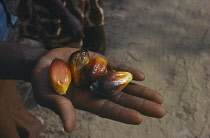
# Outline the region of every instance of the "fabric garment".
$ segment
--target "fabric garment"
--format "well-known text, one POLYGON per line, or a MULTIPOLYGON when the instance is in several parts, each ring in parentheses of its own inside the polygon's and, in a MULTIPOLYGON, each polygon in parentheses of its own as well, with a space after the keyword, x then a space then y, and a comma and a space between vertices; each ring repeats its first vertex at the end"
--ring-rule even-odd
MULTIPOLYGON (((18 12, 18 16, 21 22, 19 30, 21 35, 25 37, 37 40, 41 42, 49 49, 66 46, 70 43, 72 48, 72 43, 77 43, 82 45, 82 38, 80 34, 74 34, 70 33, 71 29, 67 28, 70 26, 64 22, 67 17, 59 16, 59 9, 58 5, 57 0, 52 0, 51 2, 47 1, 33 0, 20 0, 20 2, 17 10, 18 12)), ((71 20, 78 20, 83 28, 87 28, 100 26, 104 25, 104 18, 102 4, 102 0, 60 0, 68 12, 72 14, 71 20)))

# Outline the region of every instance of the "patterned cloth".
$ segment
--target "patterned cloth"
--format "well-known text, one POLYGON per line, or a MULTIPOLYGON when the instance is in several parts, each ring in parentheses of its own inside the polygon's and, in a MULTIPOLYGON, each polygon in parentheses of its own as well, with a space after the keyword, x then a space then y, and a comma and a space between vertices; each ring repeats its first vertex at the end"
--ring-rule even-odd
POLYGON ((97 26, 102 26, 104 23, 104 18, 101 0, 20 0, 18 8, 18 16, 21 22, 20 27, 20 33, 22 36, 37 40, 42 42, 45 46, 49 48, 53 48, 65 46, 69 44, 77 42, 81 42, 82 34, 78 34, 73 31, 76 27, 77 30, 97 26), (61 11, 62 5, 68 13, 62 13, 61 11), (69 20, 72 20, 72 22, 69 23, 69 20))

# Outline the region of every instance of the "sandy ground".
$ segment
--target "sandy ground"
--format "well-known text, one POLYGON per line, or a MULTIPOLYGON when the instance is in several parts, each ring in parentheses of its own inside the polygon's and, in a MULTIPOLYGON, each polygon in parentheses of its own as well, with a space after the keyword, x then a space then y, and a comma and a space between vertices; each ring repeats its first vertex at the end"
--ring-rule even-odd
MULTIPOLYGON (((164 106, 167 110, 167 115, 161 119, 157 119, 146 117, 141 125, 136 126, 124 124, 101 118, 97 116, 87 112, 77 110, 77 125, 75 131, 69 134, 64 132, 59 117, 49 110, 41 107, 30 101, 27 101, 27 98, 31 97, 31 92, 24 96, 26 103, 30 111, 40 119, 46 127, 41 135, 41 138, 63 138, 67 137, 78 138, 140 138, 138 137, 147 138, 192 138, 196 137, 201 138, 205 138, 210 137, 210 58, 210 0, 175 0, 171 1, 167 0, 104 0, 105 12, 105 18, 106 22, 105 29, 107 37, 107 45, 106 56, 110 58, 134 67, 144 72, 146 76, 146 80, 138 83, 160 92, 164 97, 164 106)), ((31 90, 27 88, 31 84, 23 83, 21 89, 31 90)))

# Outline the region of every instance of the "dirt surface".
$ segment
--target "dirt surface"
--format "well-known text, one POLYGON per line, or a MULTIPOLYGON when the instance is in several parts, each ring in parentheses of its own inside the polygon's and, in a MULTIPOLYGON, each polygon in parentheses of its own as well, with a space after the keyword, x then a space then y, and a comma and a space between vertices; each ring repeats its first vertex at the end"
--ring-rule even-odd
MULTIPOLYGON (((63 138, 67 137, 78 138, 140 138, 155 138, 159 137, 164 138, 183 138, 194 137, 205 138, 210 137, 210 58, 210 0, 175 0, 171 1, 165 0, 104 0, 105 12, 105 20, 106 22, 105 29, 107 37, 107 43, 106 56, 120 62, 134 67, 145 73, 146 80, 138 83, 144 85, 161 93, 165 99, 163 104, 167 111, 167 115, 161 119, 157 119, 146 117, 141 125, 136 126, 124 124, 101 118, 93 114, 77 110, 77 125, 75 131, 69 134, 64 132, 59 117, 49 110, 36 105, 32 100, 32 94, 30 88, 30 84, 20 82, 19 85, 22 90, 29 91, 24 97, 29 110, 41 120, 46 127, 41 135, 42 138, 63 138), (30 99, 29 103, 26 99, 30 99)), ((31 43, 31 41, 24 41, 24 43, 31 43)))

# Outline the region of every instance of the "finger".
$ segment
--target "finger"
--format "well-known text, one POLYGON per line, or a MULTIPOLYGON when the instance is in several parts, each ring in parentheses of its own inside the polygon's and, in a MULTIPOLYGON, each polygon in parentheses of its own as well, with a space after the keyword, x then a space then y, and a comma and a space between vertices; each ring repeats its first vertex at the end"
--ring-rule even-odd
POLYGON ((104 99, 93 99, 89 101, 88 101, 82 109, 100 116, 101 117, 106 118, 117 121, 124 123, 137 125, 141 123, 143 119, 143 116, 138 112, 134 110, 127 108, 124 107, 114 103, 108 100, 104 99))
POLYGON ((123 92, 121 92, 116 95, 114 95, 109 99, 112 101, 125 107, 133 109, 143 114, 144 115, 152 117, 160 118, 164 116, 166 112, 164 108, 161 105, 151 101, 141 98, 127 94, 123 92))
POLYGON ((162 104, 163 102, 163 98, 161 94, 155 91, 143 86, 132 83, 130 83, 127 85, 128 86, 124 88, 123 91, 129 94, 139 97, 155 102, 159 104, 162 104))
POLYGON ((42 101, 38 104, 40 104, 45 107, 50 109, 56 113, 57 114, 58 114, 61 119, 63 123, 64 130, 67 132, 69 132, 73 131, 76 125, 76 117, 75 110, 71 102, 66 98, 62 96, 56 95, 47 95, 43 97, 42 96, 42 101))
POLYGON ((145 78, 144 74, 140 71, 131 67, 125 65, 114 61, 109 61, 110 65, 112 66, 114 70, 122 71, 126 71, 129 72, 133 75, 133 79, 139 81, 143 81, 145 78))

